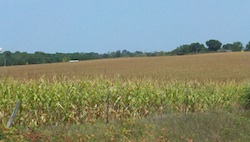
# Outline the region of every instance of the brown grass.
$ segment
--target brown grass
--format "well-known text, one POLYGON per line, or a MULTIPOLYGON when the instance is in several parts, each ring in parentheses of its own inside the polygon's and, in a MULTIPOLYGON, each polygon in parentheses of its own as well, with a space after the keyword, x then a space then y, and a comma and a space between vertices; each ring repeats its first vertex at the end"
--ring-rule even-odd
POLYGON ((233 80, 240 81, 246 81, 250 80, 250 52, 239 52, 235 53, 224 53, 202 54, 197 55, 177 56, 153 57, 120 58, 112 59, 103 59, 97 60, 83 61, 75 63, 59 63, 36 65, 28 65, 5 67, 1 67, 0 70, 1 77, 4 78, 7 76, 16 79, 36 79, 42 76, 49 78, 55 76, 59 77, 63 76, 74 77, 79 78, 83 76, 100 76, 100 75, 111 78, 118 76, 126 78, 149 78, 163 80, 198 80, 225 81, 229 81, 233 80))

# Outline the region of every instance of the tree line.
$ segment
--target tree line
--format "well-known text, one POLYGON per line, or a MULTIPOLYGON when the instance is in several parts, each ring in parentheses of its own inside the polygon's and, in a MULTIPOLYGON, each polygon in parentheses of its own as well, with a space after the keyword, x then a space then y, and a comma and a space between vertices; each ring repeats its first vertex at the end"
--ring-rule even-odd
POLYGON ((10 51, 4 51, 4 52, 0 54, 0 66, 24 65, 31 64, 39 64, 50 63, 63 62, 67 62, 71 60, 87 60, 100 59, 109 58, 128 57, 132 57, 155 56, 163 56, 180 55, 193 54, 213 52, 225 52, 244 51, 250 51, 250 42, 244 47, 242 43, 240 42, 228 43, 223 45, 219 40, 217 40, 211 39, 206 42, 206 47, 205 45, 198 42, 182 45, 173 50, 169 52, 160 51, 150 52, 146 52, 138 51, 132 52, 125 50, 120 50, 112 52, 101 54, 93 52, 87 53, 78 52, 76 53, 53 53, 55 54, 40 52, 42 51, 38 51, 34 53, 30 53, 17 51, 13 53, 10 51))
POLYGON ((223 45, 219 40, 216 40, 213 39, 206 41, 206 46, 197 42, 195 43, 182 45, 176 48, 175 50, 171 51, 171 53, 177 55, 181 55, 197 53, 201 53, 216 52, 227 52, 244 51, 250 51, 250 42, 244 47, 242 43, 240 42, 228 43, 223 45))
POLYGON ((38 64, 51 63, 64 62, 68 62, 71 60, 86 60, 101 59, 108 58, 127 57, 133 57, 152 56, 159 56, 161 53, 163 56, 163 52, 146 53, 139 51, 134 52, 130 52, 126 50, 121 50, 123 51, 118 50, 118 51, 107 53, 101 54, 93 52, 87 53, 83 53, 79 52, 75 53, 53 53, 55 54, 40 52, 42 51, 38 51, 34 53, 30 53, 17 51, 13 53, 10 51, 4 51, 4 52, 0 54, 0 66, 6 66, 19 65, 38 64))

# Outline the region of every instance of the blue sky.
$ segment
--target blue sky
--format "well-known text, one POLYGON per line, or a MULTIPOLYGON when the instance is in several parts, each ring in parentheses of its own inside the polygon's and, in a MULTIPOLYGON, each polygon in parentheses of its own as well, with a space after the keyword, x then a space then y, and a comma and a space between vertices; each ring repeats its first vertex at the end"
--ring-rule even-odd
POLYGON ((32 53, 38 51, 49 53, 61 52, 66 53, 83 52, 85 53, 90 52, 105 53, 125 49, 131 51, 145 51, 149 52, 158 51, 170 51, 184 44, 190 44, 194 42, 199 42, 203 44, 210 39, 216 39, 220 41, 224 44, 238 41, 242 42, 244 46, 250 41, 250 1, 248 0, 185 0, 74 0, 70 1, 66 0, 42 0, 38 1, 32 0, 0 0, 0 47, 11 52, 19 51, 32 53))

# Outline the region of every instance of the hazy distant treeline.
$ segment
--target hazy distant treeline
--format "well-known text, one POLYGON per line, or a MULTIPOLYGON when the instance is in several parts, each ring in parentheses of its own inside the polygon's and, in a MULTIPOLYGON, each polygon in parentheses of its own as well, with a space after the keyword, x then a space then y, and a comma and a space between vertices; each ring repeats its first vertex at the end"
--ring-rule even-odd
POLYGON ((108 58, 127 57, 131 57, 150 56, 158 56, 166 54, 164 53, 166 52, 162 52, 144 53, 139 51, 133 52, 133 53, 126 50, 121 51, 117 50, 119 51, 102 54, 94 53, 95 52, 87 53, 57 53, 53 54, 41 52, 30 53, 17 51, 13 53, 9 51, 6 51, 0 54, 0 66, 24 65, 31 64, 37 64, 50 63, 63 62, 67 62, 71 60, 88 60, 99 59, 108 58))
POLYGON ((176 55, 195 54, 199 53, 216 52, 221 51, 219 52, 240 51, 250 51, 250 42, 244 47, 242 43, 240 42, 228 43, 223 45, 220 41, 211 39, 213 40, 206 41, 206 46, 197 42, 189 44, 182 45, 170 52, 159 51, 151 52, 144 52, 140 51, 132 52, 125 50, 118 50, 118 51, 101 54, 92 52, 90 53, 53 53, 55 54, 40 52, 30 53, 17 51, 13 53, 9 51, 6 51, 0 54, 0 66, 22 65, 31 64, 55 63, 58 62, 67 62, 71 60, 88 60, 108 58, 127 57, 131 57, 154 56, 159 56, 176 55))

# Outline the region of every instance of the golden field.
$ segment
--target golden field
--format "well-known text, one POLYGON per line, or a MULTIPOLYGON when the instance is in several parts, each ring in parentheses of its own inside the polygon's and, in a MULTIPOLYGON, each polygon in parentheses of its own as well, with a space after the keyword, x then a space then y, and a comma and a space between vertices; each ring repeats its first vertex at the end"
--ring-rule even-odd
POLYGON ((46 78, 58 77, 65 76, 72 78, 80 78, 84 76, 93 77, 97 77, 102 76, 106 77, 111 78, 118 76, 125 78, 146 78, 160 80, 195 80, 202 81, 206 80, 211 81, 229 81, 233 80, 238 81, 246 81, 250 80, 250 52, 237 52, 235 53, 217 53, 193 55, 179 56, 150 57, 119 58, 113 59, 106 59, 83 61, 78 62, 74 63, 59 63, 36 65, 28 65, 5 67, 0 67, 0 73, 2 78, 10 77, 14 79, 36 79, 42 76, 46 78))

